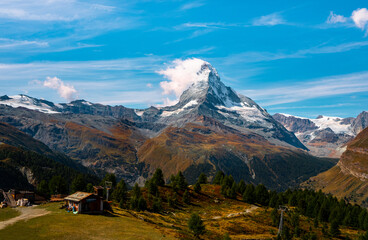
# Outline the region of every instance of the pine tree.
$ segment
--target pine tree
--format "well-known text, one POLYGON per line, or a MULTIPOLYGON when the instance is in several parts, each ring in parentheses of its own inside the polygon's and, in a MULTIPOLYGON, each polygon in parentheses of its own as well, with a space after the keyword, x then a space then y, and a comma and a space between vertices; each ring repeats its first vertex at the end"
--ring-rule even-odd
POLYGON ((328 202, 326 199, 321 206, 318 214, 319 221, 324 222, 328 222, 329 216, 329 207, 328 202))
POLYGON ((253 184, 248 184, 246 187, 246 188, 243 194, 243 201, 247 203, 250 203, 251 204, 255 202, 255 197, 254 193, 255 189, 253 184))
POLYGON ((323 237, 324 236, 328 236, 327 227, 326 223, 323 223, 322 230, 323 237))
POLYGON ((161 169, 159 168, 157 168, 152 178, 152 181, 156 184, 154 185, 160 186, 164 186, 165 184, 163 173, 161 169))
POLYGON ((142 195, 141 190, 137 183, 136 183, 133 188, 131 192, 133 194, 131 194, 132 196, 130 202, 130 208, 137 211, 145 210, 147 208, 147 204, 145 200, 142 195))
POLYGON ((337 220, 336 220, 332 221, 332 222, 330 226, 330 230, 329 233, 334 237, 336 237, 340 235, 341 233, 339 229, 339 225, 337 220))
POLYGON ((218 171, 215 176, 213 182, 213 184, 220 185, 221 185, 223 179, 225 175, 222 171, 218 171))
POLYGON ((299 223, 300 221, 299 214, 295 212, 294 212, 291 217, 291 225, 293 226, 294 230, 294 235, 297 237, 301 236, 300 235, 300 223, 299 223))
POLYGON ((201 184, 207 184, 207 176, 203 173, 202 172, 198 178, 197 182, 199 182, 201 184))
POLYGON ((176 207, 176 200, 174 195, 168 195, 167 198, 167 202, 168 200, 169 207, 174 208, 176 207))
POLYGON ((132 197, 134 197, 138 199, 140 198, 142 194, 141 195, 141 190, 138 184, 139 183, 136 183, 133 188, 132 191, 132 197))
POLYGON ((158 213, 162 211, 162 201, 160 197, 155 197, 152 205, 152 211, 158 213))
POLYGON ((122 179, 117 185, 113 193, 112 194, 113 199, 118 202, 125 202, 127 198, 127 187, 125 181, 122 179))
POLYGON ((359 215, 359 228, 364 230, 365 228, 365 220, 367 216, 367 211, 364 209, 362 209, 360 214, 359 215))
POLYGON ((50 194, 64 194, 68 193, 68 187, 66 182, 64 178, 63 179, 60 175, 58 176, 53 176, 49 182, 49 190, 50 194))
POLYGON ((278 206, 277 204, 278 202, 278 195, 276 191, 271 191, 269 195, 270 196, 269 205, 270 207, 274 208, 278 206))
POLYGON ((317 216, 315 219, 314 217, 314 227, 317 228, 318 228, 319 224, 317 216))
POLYGON ((186 181, 185 177, 184 176, 181 171, 179 171, 176 177, 177 184, 179 188, 179 189, 183 190, 187 188, 188 184, 186 181))
POLYGON ((183 199, 182 197, 184 203, 186 204, 190 204, 190 195, 188 191, 186 189, 183 195, 183 199))
POLYGON ((259 184, 255 189, 254 193, 255 195, 256 202, 257 202, 262 205, 268 205, 269 198, 269 194, 267 189, 266 188, 263 184, 259 184))
POLYGON ((193 213, 190 218, 188 222, 188 226, 190 230, 194 233, 194 235, 198 237, 198 236, 202 235, 205 231, 205 227, 202 220, 198 214, 197 213, 193 213))
POLYGON ((147 203, 143 196, 141 196, 138 200, 138 209, 136 210, 140 211, 143 211, 147 209, 147 203))
POLYGON ((179 188, 180 188, 178 184, 177 177, 175 175, 171 175, 170 180, 170 185, 175 192, 179 190, 179 188))
POLYGON ((194 184, 194 190, 197 194, 198 193, 201 191, 201 186, 199 182, 196 182, 195 186, 194 184))
POLYGON ((158 185, 156 183, 157 181, 152 178, 153 179, 149 179, 151 180, 146 181, 145 186, 150 194, 155 195, 159 194, 158 193, 158 185))
POLYGON ((116 186, 117 182, 115 174, 111 173, 107 173, 100 183, 101 186, 105 186, 105 182, 107 181, 112 182, 112 187, 114 188, 116 186))
POLYGON ((238 184, 237 192, 241 194, 242 196, 246 188, 246 184, 245 184, 244 180, 240 180, 240 182, 238 184))
POLYGON ((296 194, 294 194, 294 193, 290 196, 288 204, 291 206, 296 206, 297 205, 297 201, 296 194))
POLYGON ((50 196, 49 195, 49 190, 50 192, 48 184, 45 180, 43 180, 38 184, 37 189, 37 191, 42 195, 46 197, 50 196))
POLYGON ((280 216, 277 209, 275 208, 274 208, 271 213, 271 215, 272 225, 276 227, 277 226, 279 225, 280 217, 280 216))
POLYGON ((94 191, 93 184, 92 183, 88 183, 86 187, 87 192, 92 193, 94 191))
POLYGON ((71 189, 73 193, 79 191, 85 191, 86 185, 86 183, 83 175, 82 174, 78 174, 73 180, 71 185, 71 189))
POLYGON ((232 199, 235 199, 236 197, 237 190, 237 186, 236 182, 233 182, 232 186, 229 190, 228 188, 227 196, 232 199))

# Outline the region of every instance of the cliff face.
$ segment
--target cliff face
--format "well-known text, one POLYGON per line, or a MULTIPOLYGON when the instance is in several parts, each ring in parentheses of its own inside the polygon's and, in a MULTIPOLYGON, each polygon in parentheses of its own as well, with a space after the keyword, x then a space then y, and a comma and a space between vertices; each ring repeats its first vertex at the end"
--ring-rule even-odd
POLYGON ((342 155, 337 165, 331 169, 316 176, 311 178, 301 185, 309 187, 316 189, 320 189, 325 192, 333 194, 341 198, 344 198, 350 201, 368 206, 368 128, 366 128, 357 135, 348 145, 346 150, 342 155))

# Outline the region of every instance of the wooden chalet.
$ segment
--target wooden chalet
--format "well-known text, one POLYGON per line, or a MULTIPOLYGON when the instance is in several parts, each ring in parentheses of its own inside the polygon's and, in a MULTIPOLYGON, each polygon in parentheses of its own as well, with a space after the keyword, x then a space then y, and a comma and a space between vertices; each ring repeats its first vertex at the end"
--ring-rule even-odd
POLYGON ((99 196, 93 193, 81 192, 77 192, 75 193, 70 195, 64 198, 64 201, 65 199, 67 205, 67 209, 74 212, 75 213, 102 213, 104 208, 103 207, 103 199, 99 196))

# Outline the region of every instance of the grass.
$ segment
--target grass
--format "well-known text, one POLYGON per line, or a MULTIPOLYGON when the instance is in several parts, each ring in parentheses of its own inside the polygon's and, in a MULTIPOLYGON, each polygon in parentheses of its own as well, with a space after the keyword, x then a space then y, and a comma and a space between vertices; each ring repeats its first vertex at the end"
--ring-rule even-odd
POLYGON ((1 209, 0 210, 0 221, 4 221, 15 217, 20 215, 20 212, 15 209, 8 207, 7 208, 1 209))
MULTIPOLYGON (((187 205, 182 202, 182 190, 178 194, 178 202, 175 208, 169 207, 167 201, 163 200, 164 211, 160 214, 146 211, 138 212, 118 208, 117 204, 113 206, 113 212, 106 215, 75 215, 60 209, 61 203, 46 204, 38 207, 50 210, 50 214, 23 222, 18 222, 0 231, 0 239, 98 239, 183 239, 192 240, 196 239, 188 229, 188 220, 193 212, 197 212, 204 222, 206 230, 205 234, 201 236, 202 240, 222 239, 225 233, 229 234, 232 239, 271 239, 276 236, 277 227, 272 225, 270 216, 272 208, 251 205, 238 200, 225 199, 220 194, 220 186, 208 185, 202 185, 202 191, 199 195, 191 190, 191 204, 187 205), (247 210, 252 210, 244 214, 236 214, 245 212, 247 210)), ((306 233, 312 231, 316 233, 319 239, 333 239, 322 237, 322 224, 317 228, 313 228, 313 220, 301 215, 300 220, 301 232, 306 233)), ((340 227, 343 237, 347 236, 354 240, 363 231, 342 227, 340 227)), ((172 191, 170 187, 160 188, 160 195, 164 196, 172 191)), ((289 213, 286 213, 285 218, 290 219, 289 213)), ((285 224, 290 225, 286 219, 285 224)), ((143 194, 147 194, 144 189, 143 194)))
POLYGON ((125 239, 154 239, 174 239, 174 236, 166 236, 166 232, 152 225, 128 215, 121 214, 101 216, 103 215, 86 215, 82 214, 76 215, 69 213, 62 209, 60 209, 61 203, 51 203, 40 207, 45 208, 51 212, 50 214, 40 217, 28 220, 27 222, 23 221, 18 222, 0 231, 0 239, 27 239, 31 240, 54 239, 125 239))

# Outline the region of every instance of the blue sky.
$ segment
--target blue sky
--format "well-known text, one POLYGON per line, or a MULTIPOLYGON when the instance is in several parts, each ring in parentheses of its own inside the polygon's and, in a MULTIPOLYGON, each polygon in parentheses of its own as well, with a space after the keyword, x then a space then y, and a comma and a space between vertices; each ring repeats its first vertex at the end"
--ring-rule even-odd
POLYGON ((199 58, 209 62, 217 69, 224 83, 239 92, 252 98, 271 113, 279 112, 308 117, 315 117, 319 114, 344 117, 355 116, 364 110, 368 110, 368 3, 362 0, 338 1, 219 1, 200 0, 196 1, 164 0, 96 1, 66 0, 8 1, 0 0, 0 95, 13 95, 21 93, 58 102, 67 102, 76 98, 113 105, 121 104, 130 107, 142 108, 162 104, 167 97, 159 83, 168 79, 157 73, 170 66, 175 59, 199 58))

